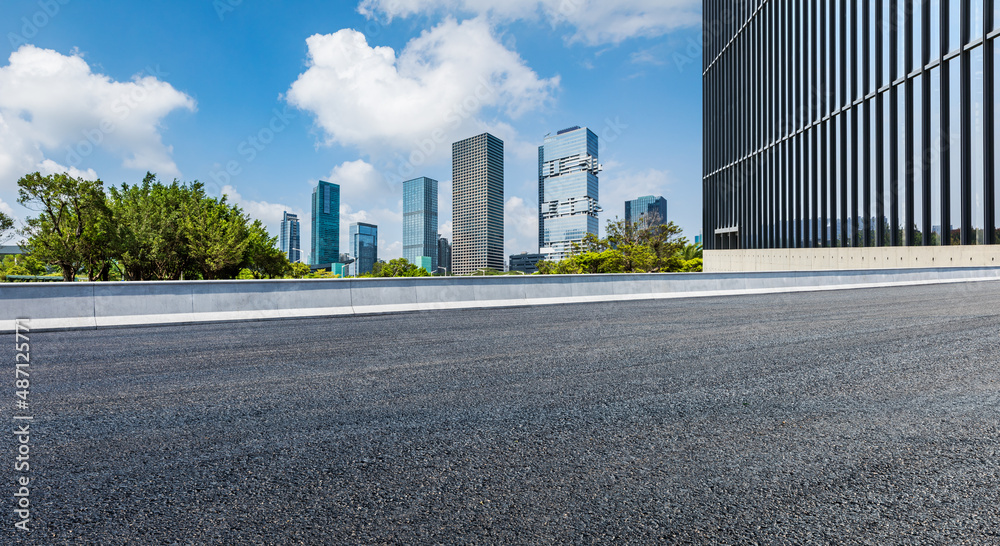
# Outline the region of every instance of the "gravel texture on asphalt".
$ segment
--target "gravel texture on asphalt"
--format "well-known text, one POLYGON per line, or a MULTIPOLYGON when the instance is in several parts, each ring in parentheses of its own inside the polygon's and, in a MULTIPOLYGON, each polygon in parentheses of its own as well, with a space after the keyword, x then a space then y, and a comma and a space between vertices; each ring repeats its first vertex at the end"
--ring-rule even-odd
MULTIPOLYGON (((796 294, 418 313, 380 316, 32 333, 32 534, 13 530, 14 438, 3 439, 6 514, 0 544, 537 544, 636 543, 773 544, 1000 544, 1000 282, 796 294)), ((12 342, 3 360, 14 362, 12 342)))

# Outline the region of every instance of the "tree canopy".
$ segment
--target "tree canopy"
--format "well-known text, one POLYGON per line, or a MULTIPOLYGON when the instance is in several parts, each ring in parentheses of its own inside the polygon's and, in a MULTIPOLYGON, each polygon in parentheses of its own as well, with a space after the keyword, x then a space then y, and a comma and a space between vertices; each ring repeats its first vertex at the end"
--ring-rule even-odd
POLYGON ((410 262, 404 258, 397 258, 389 262, 379 261, 374 264, 372 272, 360 277, 377 278, 400 277, 425 277, 432 276, 426 270, 410 262))
POLYGON ((252 278, 273 278, 292 274, 292 268, 286 257, 276 246, 277 238, 269 236, 262 222, 250 219, 238 206, 227 203, 226 199, 208 196, 200 182, 162 184, 149 172, 140 184, 113 187, 105 194, 101 180, 91 182, 65 175, 42 176, 37 173, 19 179, 19 202, 40 215, 28 220, 23 233, 28 251, 41 262, 61 267, 65 280, 73 280, 77 272, 85 270, 91 280, 108 280, 112 269, 125 280, 233 279, 246 269, 252 278))
POLYGON ((657 215, 653 214, 642 216, 638 221, 632 222, 617 218, 608 222, 605 239, 592 234, 587 234, 572 256, 559 262, 545 261, 539 262, 537 266, 541 274, 648 273, 702 271, 700 251, 688 250, 687 240, 681 236, 682 230, 673 223, 661 224, 657 215))
POLYGON ((13 234, 14 223, 12 218, 0 211, 0 244, 6 242, 13 234))

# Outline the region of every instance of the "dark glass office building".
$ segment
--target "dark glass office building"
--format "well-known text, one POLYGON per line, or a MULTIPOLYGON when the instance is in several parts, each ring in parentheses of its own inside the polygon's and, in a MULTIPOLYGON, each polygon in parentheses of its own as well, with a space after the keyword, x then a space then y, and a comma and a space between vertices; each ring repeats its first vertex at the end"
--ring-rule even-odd
POLYGON ((422 257, 430 258, 430 272, 438 267, 438 181, 424 177, 403 182, 403 257, 412 264, 420 265, 422 257))
POLYGON ((704 5, 704 243, 707 250, 915 247, 935 247, 998 244, 998 216, 996 79, 1000 73, 1000 0, 795 0, 745 1, 705 0, 704 5))
POLYGON ((626 222, 638 222, 645 216, 652 217, 654 214, 660 224, 667 224, 669 220, 667 216, 668 202, 663 196, 645 196, 625 202, 625 218, 626 222))
POLYGON ((338 263, 340 259, 340 221, 339 217, 340 197, 340 186, 326 181, 319 181, 318 185, 313 189, 312 200, 312 242, 310 260, 311 264, 321 264, 338 263))
POLYGON ((290 262, 301 262, 300 230, 300 223, 296 214, 292 214, 284 211, 279 240, 279 248, 286 255, 290 262))
POLYGON ((371 273, 375 264, 378 260, 378 230, 376 224, 360 223, 352 223, 349 227, 349 231, 352 249, 355 261, 354 266, 355 276, 365 275, 371 273))

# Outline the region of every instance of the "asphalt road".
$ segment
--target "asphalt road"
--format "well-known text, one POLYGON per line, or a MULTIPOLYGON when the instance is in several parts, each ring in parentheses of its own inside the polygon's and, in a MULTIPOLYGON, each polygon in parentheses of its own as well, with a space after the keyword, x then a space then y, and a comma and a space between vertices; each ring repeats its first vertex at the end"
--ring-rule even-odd
MULTIPOLYGON (((381 316, 39 333, 31 335, 31 535, 13 529, 15 437, 3 439, 4 522, 0 543, 69 544, 363 544, 692 543, 717 544, 890 543, 1000 544, 1000 282, 836 292, 421 313, 381 316)), ((3 381, 0 396, 15 399, 12 381, 3 381)), ((3 361, 14 361, 10 343, 3 361)))

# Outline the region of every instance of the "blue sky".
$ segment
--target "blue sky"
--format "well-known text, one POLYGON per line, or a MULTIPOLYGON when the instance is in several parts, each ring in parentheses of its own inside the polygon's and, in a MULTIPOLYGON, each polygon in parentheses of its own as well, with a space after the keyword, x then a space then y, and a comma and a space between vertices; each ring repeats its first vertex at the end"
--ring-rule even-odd
POLYGON ((692 240, 701 225, 701 68, 700 0, 504 0, 397 0, 252 2, 248 0, 166 0, 86 2, 79 0, 3 1, 0 10, 0 209, 22 219, 31 214, 16 204, 16 180, 27 172, 68 172, 114 185, 139 182, 148 169, 164 180, 203 181, 213 195, 227 195, 276 234, 282 211, 298 212, 303 220, 303 248, 308 248, 311 189, 320 178, 342 186, 342 248, 346 248, 349 221, 378 223, 381 259, 401 256, 401 180, 423 175, 440 180, 440 231, 450 237, 451 205, 450 143, 488 130, 505 141, 506 252, 515 253, 537 249, 537 148, 546 134, 576 125, 589 127, 602 138, 601 223, 623 214, 624 200, 648 194, 665 195, 671 216, 692 240))

